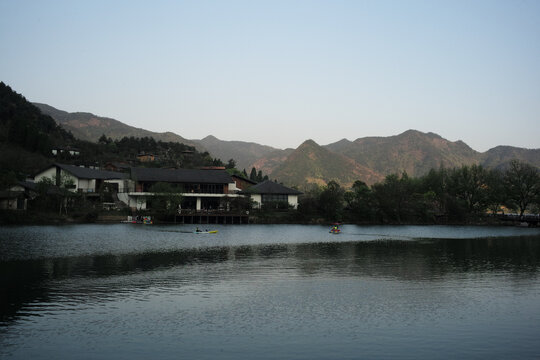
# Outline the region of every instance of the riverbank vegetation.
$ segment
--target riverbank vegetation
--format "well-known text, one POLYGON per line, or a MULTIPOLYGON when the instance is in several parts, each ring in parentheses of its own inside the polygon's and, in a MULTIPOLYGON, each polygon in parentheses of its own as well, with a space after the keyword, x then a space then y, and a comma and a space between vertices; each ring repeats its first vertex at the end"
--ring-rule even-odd
POLYGON ((507 169, 487 169, 477 165, 448 169, 443 167, 429 171, 427 175, 417 178, 411 178, 406 173, 388 175, 383 182, 377 183, 370 187, 361 181, 356 181, 351 189, 345 189, 333 181, 323 187, 313 187, 301 197, 296 217, 297 221, 311 221, 318 218, 327 221, 342 221, 352 223, 390 223, 394 224, 413 223, 483 223, 489 220, 493 215, 511 212, 521 216, 528 212, 538 214, 540 205, 540 176, 537 168, 519 161, 512 161, 507 169))

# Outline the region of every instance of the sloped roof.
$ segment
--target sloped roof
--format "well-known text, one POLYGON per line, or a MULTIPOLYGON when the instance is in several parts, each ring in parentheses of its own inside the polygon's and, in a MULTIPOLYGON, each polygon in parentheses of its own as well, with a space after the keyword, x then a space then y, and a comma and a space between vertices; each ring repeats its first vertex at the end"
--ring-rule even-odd
POLYGON ((136 181, 151 182, 189 183, 227 184, 233 183, 231 176, 224 170, 208 170, 186 169, 170 169, 133 167, 131 170, 132 179, 136 181))
MULTIPOLYGON (((17 181, 17 182, 12 185, 15 186, 20 186, 27 192, 31 192, 35 193, 39 192, 37 184, 35 182, 25 181, 17 181)), ((62 189, 54 185, 50 185, 48 186, 47 187, 47 194, 53 195, 60 194, 64 194, 64 189, 62 189)), ((19 191, 5 190, 0 192, 1 193, 5 195, 6 193, 15 194, 19 193, 23 191, 19 191)), ((11 197, 17 197, 17 195, 13 196, 11 197)))
MULTIPOLYGON (((36 193, 39 191, 38 188, 37 184, 35 182, 25 181, 20 181, 17 183, 28 191, 36 193)), ((47 189, 46 193, 49 195, 63 195, 66 193, 66 189, 63 189, 55 185, 48 185, 46 189, 47 189)))
POLYGON ((109 171, 100 170, 70 165, 56 163, 55 166, 59 167, 63 170, 68 172, 80 179, 98 179, 102 180, 119 179, 124 179, 128 177, 128 175, 124 173, 109 171))
POLYGON ((267 180, 255 185, 250 187, 244 191, 244 193, 257 194, 274 194, 295 195, 299 195, 303 193, 299 191, 294 189, 292 189, 272 181, 267 180))
POLYGON ((234 175, 231 175, 232 178, 236 178, 249 183, 254 185, 258 183, 257 182, 249 179, 245 177, 233 174, 234 175))
POLYGON ((37 191, 37 188, 36 183, 28 181, 19 181, 18 180, 17 185, 21 186, 27 190, 33 191, 37 191))

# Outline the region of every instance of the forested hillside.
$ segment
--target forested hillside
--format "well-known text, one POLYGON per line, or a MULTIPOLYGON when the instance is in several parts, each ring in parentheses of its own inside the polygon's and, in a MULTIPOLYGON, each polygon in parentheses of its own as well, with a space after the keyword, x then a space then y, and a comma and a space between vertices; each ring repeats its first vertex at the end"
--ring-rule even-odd
POLYGON ((310 184, 324 185, 329 181, 336 181, 346 187, 350 187, 357 179, 365 179, 367 183, 371 184, 384 179, 382 175, 374 172, 370 169, 360 165, 351 159, 341 155, 334 153, 320 146, 312 140, 307 140, 287 157, 287 160, 283 162, 273 170, 271 177, 274 177, 288 184, 292 184, 304 188, 310 184))
POLYGON ((4 83, 0 82, 0 149, 2 153, 0 160, 0 183, 4 184, 17 178, 22 179, 33 174, 53 162, 60 162, 69 164, 103 166, 109 162, 121 162, 128 166, 174 167, 193 168, 214 165, 222 165, 221 161, 213 159, 207 152, 199 152, 192 146, 176 142, 159 141, 149 137, 138 138, 134 137, 125 137, 113 140, 109 137, 102 136, 97 143, 78 139, 60 126, 50 116, 42 114, 39 109, 4 83), (141 154, 153 154, 153 161, 141 162, 137 157, 141 154), (68 151, 60 152, 61 149, 77 150, 78 155, 73 156, 68 151), (52 149, 57 149, 57 155, 53 155, 52 149))
MULTIPOLYGON (((78 139, 95 142, 104 134, 114 140, 118 140, 124 137, 129 137, 140 138, 149 137, 153 138, 157 141, 168 142, 176 142, 192 146, 197 147, 197 144, 174 133, 170 132, 159 133, 131 126, 114 119, 95 115, 87 112, 77 112, 71 113, 57 109, 47 104, 34 103, 43 113, 51 116, 60 125, 74 134, 78 139)), ((205 149, 197 148, 199 151, 205 149)))
POLYGON ((210 153, 220 157, 223 162, 225 162, 232 158, 236 161, 236 164, 239 169, 250 169, 258 159, 267 156, 278 149, 272 147, 258 144, 252 142, 234 141, 224 141, 210 135, 201 140, 194 140, 194 142, 201 145, 201 147, 209 151, 210 153))
POLYGON ((52 146, 66 145, 75 143, 76 141, 72 134, 71 134, 58 125, 50 116, 44 115, 21 95, 17 94, 8 86, 4 83, 0 81, 0 141, 9 143, 20 147, 31 152, 37 152, 43 155, 48 155, 52 146))
POLYGON ((360 138, 352 142, 333 144, 325 146, 330 150, 348 157, 354 160, 358 163, 384 175, 392 173, 405 171, 411 176, 421 176, 427 173, 432 169, 442 166, 449 167, 458 167, 462 165, 471 165, 479 162, 479 154, 461 141, 451 142, 434 133, 424 133, 414 130, 409 130, 399 135, 387 137, 372 137, 360 138))

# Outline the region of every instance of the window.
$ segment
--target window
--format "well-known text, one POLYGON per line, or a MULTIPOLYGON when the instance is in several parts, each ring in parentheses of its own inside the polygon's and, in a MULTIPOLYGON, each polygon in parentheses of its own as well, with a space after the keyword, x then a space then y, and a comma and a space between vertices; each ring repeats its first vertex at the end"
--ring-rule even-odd
POLYGON ((288 202, 288 196, 285 194, 262 194, 262 203, 273 202, 288 202))

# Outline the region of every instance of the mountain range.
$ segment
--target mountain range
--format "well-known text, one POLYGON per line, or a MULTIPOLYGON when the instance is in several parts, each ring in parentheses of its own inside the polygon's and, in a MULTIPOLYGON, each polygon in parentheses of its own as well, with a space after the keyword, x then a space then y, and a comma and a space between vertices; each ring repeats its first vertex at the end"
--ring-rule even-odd
POLYGON ((65 129, 69 131, 77 138, 88 141, 95 142, 104 134, 114 140, 126 137, 149 137, 166 142, 178 142, 197 147, 197 144, 174 133, 170 132, 159 133, 127 125, 117 120, 105 117, 101 117, 88 112, 77 112, 71 113, 57 109, 49 105, 40 103, 32 103, 40 109, 43 114, 51 116, 55 121, 65 129))
POLYGON ((449 168, 475 164, 493 168, 503 167, 513 159, 519 159, 540 168, 540 149, 528 149, 506 146, 498 146, 483 153, 477 152, 461 141, 452 142, 436 134, 410 130, 398 135, 386 137, 364 137, 352 141, 345 139, 326 145, 320 145, 312 140, 307 140, 295 149, 279 149, 251 142, 237 141, 224 141, 210 135, 200 140, 189 140, 171 132, 159 133, 133 127, 116 120, 97 116, 90 113, 69 113, 44 104, 34 103, 43 113, 51 116, 61 126, 79 138, 96 142, 103 134, 114 139, 130 136, 139 137, 149 136, 157 140, 181 142, 209 152, 214 158, 219 158, 225 163, 234 158, 238 169, 250 171, 252 167, 288 185, 303 188, 311 184, 322 185, 334 180, 346 187, 360 179, 370 185, 383 180, 387 174, 407 172, 409 176, 417 177, 426 174, 430 169, 442 166, 449 168))

